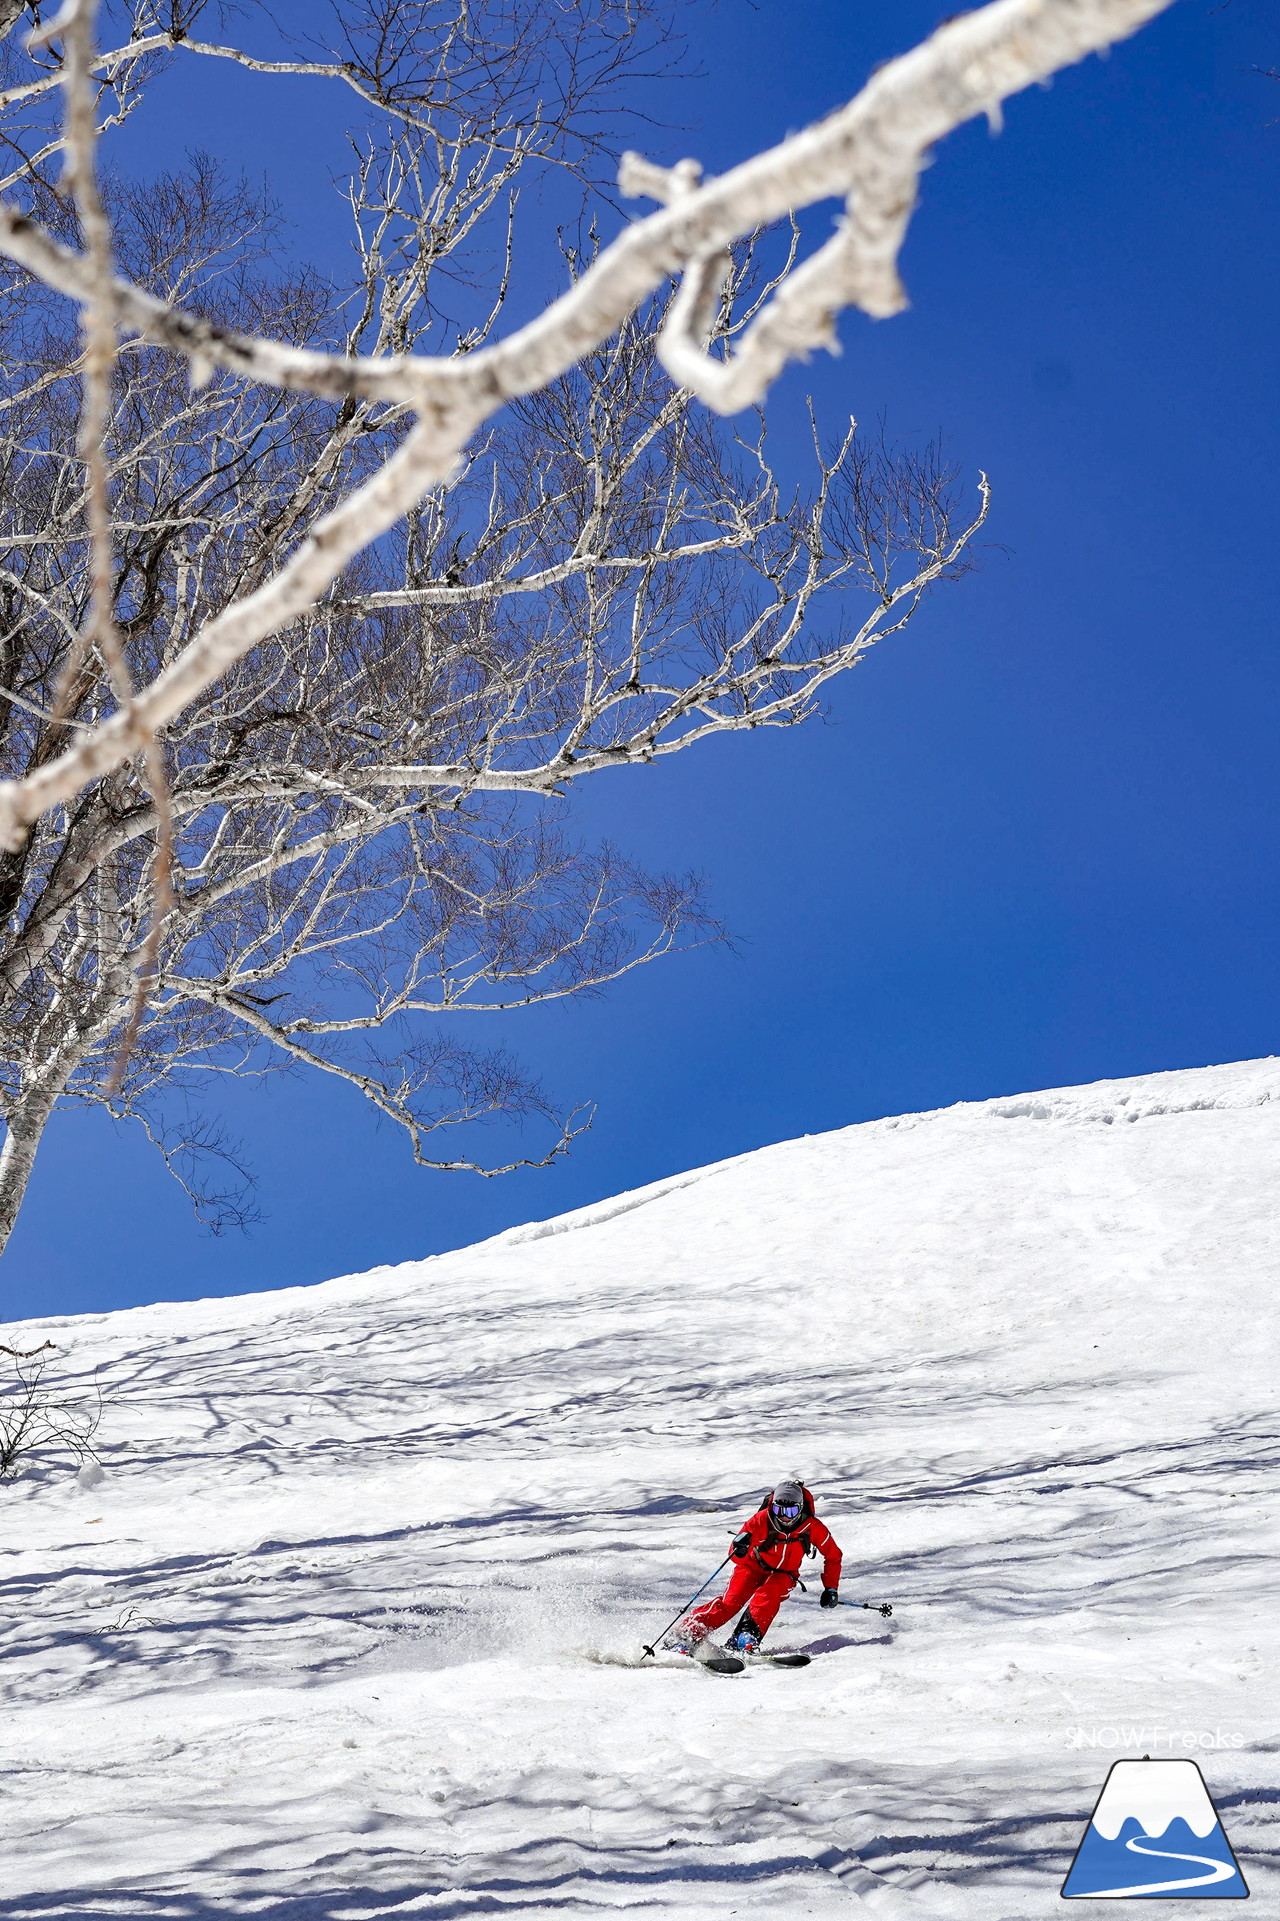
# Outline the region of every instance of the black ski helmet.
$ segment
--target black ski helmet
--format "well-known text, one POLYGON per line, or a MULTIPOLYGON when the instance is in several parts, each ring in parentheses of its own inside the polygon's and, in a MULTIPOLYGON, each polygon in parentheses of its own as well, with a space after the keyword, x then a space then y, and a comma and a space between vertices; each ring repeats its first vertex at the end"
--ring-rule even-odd
POLYGON ((775 1487, 769 1499, 769 1514, 774 1525, 785 1531, 791 1531, 799 1525, 804 1517, 805 1501, 804 1488, 795 1480, 786 1480, 775 1487))

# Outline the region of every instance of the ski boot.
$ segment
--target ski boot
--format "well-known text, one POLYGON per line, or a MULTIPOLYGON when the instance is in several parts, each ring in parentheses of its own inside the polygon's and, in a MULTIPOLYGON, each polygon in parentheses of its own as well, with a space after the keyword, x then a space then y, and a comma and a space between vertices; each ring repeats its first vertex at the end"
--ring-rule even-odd
POLYGON ((759 1653, 761 1634, 756 1624, 749 1614, 745 1613, 740 1619, 733 1633, 726 1644, 727 1649, 735 1654, 748 1655, 759 1653))
POLYGON ((660 1645, 664 1651, 678 1652, 688 1656, 695 1656, 702 1643, 706 1640, 709 1630, 698 1622, 681 1622, 665 1636, 660 1645))

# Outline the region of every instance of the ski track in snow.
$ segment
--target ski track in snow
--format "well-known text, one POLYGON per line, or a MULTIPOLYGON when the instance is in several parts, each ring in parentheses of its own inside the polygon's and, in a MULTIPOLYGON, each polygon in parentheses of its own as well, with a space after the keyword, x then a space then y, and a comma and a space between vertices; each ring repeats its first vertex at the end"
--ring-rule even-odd
POLYGON ((336 1921, 386 1914, 594 1917, 629 1907, 672 1921, 764 1913, 1022 1921, 1049 1914, 1111 1760, 1186 1730, 1242 1736, 1244 1746, 1195 1750, 1261 1914, 1280 1914, 1276 1605, 1276 1282, 1280 1269, 1280 1061, 1261 1061, 960 1106, 783 1144, 441 1257, 305 1289, 10 1327, 61 1344, 60 1377, 103 1381, 106 1482, 89 1492, 52 1466, 4 1486, 0 1568, 0 1914, 13 1920, 121 1916, 336 1921), (845 1595, 894 1602, 894 1617, 816 1610, 816 1585, 782 1609, 773 1643, 826 1650, 808 1669, 718 1678, 638 1651, 727 1551, 727 1538, 772 1479, 802 1469, 846 1553, 845 1595))

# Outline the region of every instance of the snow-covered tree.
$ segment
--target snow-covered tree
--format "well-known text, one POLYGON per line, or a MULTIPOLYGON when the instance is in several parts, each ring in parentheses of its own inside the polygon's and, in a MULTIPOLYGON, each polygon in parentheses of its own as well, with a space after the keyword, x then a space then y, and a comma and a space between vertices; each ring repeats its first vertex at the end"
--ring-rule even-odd
MULTIPOLYGON (((0 1160, 0 1246, 12 1229, 43 1128, 59 1099, 80 1096, 140 1117, 180 1175, 216 1134, 165 1128, 162 1095, 176 1081, 301 1061, 341 1076, 408 1132, 424 1164, 476 1166, 427 1153, 427 1136, 456 1120, 549 1111, 510 1060, 470 1049, 435 1017, 589 990, 710 926, 689 880, 645 877, 611 850, 584 852, 555 823, 557 799, 584 774, 644 765, 719 733, 803 719, 825 682, 910 617, 929 587, 961 570, 986 499, 962 516, 939 457, 818 434, 809 495, 780 488, 762 434, 714 419, 757 406, 785 363, 829 342, 841 307, 887 316, 904 304, 895 264, 929 146, 964 119, 1141 25, 1169 0, 1002 0, 949 23, 826 120, 712 181, 625 155, 620 189, 662 203, 607 244, 561 245, 566 290, 530 323, 504 333, 518 187, 552 166, 590 177, 615 84, 653 54, 662 23, 622 0, 549 11, 534 0, 351 0, 334 8, 327 50, 227 45, 207 0, 145 0, 131 12, 74 0, 25 39, 5 5, 0 248, 11 264, 0 292, 0 681, 5 1145, 0 1160), (327 85, 371 110, 348 188, 357 268, 348 287, 272 266, 270 207, 200 156, 142 187, 111 179, 99 149, 173 59, 234 62, 327 85), (772 275, 753 269, 753 235, 831 195, 848 203, 834 236, 807 258, 794 246, 772 275)), ((243 1208, 242 1180, 203 1199, 214 1221, 243 1208)), ((239 11, 265 37, 269 13, 239 11)))

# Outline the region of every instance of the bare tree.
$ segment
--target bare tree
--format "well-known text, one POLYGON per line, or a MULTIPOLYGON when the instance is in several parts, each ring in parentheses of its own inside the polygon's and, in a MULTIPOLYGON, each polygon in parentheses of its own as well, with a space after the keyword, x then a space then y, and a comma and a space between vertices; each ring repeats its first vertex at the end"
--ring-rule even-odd
MULTIPOLYGON (((43 1126, 64 1095, 105 1102, 147 1124, 177 1171, 213 1139, 156 1120, 164 1087, 282 1059, 334 1072, 407 1130, 421 1162, 438 1127, 487 1114, 547 1111, 515 1067, 414 1023, 594 989, 708 924, 689 881, 644 878, 610 850, 587 854, 547 818, 545 804, 585 773, 648 763, 717 733, 803 719, 826 681, 907 620, 930 586, 959 572, 986 501, 966 524, 935 450, 909 458, 846 434, 822 446, 809 499, 783 493, 759 428, 735 434, 690 406, 690 390, 724 413, 757 402, 786 360, 826 341, 840 305, 888 314, 903 303, 893 267, 924 151, 954 124, 1155 14, 1166 0, 1002 0, 945 27, 826 121, 704 187, 690 162, 667 173, 628 155, 621 184, 669 203, 587 258, 567 252, 571 288, 529 326, 495 339, 509 286, 515 186, 533 168, 587 166, 611 83, 643 45, 643 9, 573 8, 548 74, 545 8, 358 0, 336 24, 341 58, 264 58, 193 34, 201 4, 141 4, 113 51, 94 51, 90 0, 73 0, 32 41, 37 73, 0 93, 13 158, 0 242, 15 265, 3 297, 0 715, 6 725, 0 823, 8 938, 0 969, 7 1137, 0 1163, 0 1244, 13 1225, 43 1126), (359 272, 347 294, 249 258, 269 212, 202 160, 141 193, 98 184, 99 134, 132 112, 156 61, 195 56, 326 78, 378 109, 352 173, 359 272), (824 248, 760 281, 734 247, 793 208, 835 192, 849 196, 850 216, 824 248), (70 295, 85 311, 82 346, 45 291, 70 295), (486 281, 479 250, 493 220, 507 237, 486 281), (851 619, 831 604, 853 588, 866 597, 851 619)), ((244 1206, 242 1179, 205 1201, 214 1221, 244 1206)))
MULTIPOLYGON (((911 456, 853 436, 815 454, 819 485, 810 499, 783 496, 759 429, 745 441, 693 410, 654 364, 641 318, 564 379, 510 410, 458 476, 348 572, 287 644, 249 656, 173 720, 165 738, 176 875, 157 964, 122 1084, 111 1068, 154 906, 157 815, 143 769, 117 771, 40 820, 20 851, 0 854, 0 901, 11 931, 0 969, 8 1133, 0 1164, 0 1233, 12 1226, 43 1126, 61 1097, 101 1102, 145 1125, 212 1225, 243 1217, 250 1185, 207 1124, 165 1119, 165 1092, 284 1061, 335 1073, 406 1130, 422 1164, 479 1167, 475 1160, 429 1156, 436 1129, 491 1114, 553 1116, 505 1055, 471 1050, 422 1018, 506 1009, 595 988, 710 927, 689 878, 645 877, 610 849, 583 851, 547 813, 578 771, 658 759, 714 732, 802 719, 824 681, 909 618, 930 583, 961 571, 970 527, 953 528, 950 477, 932 448, 911 456), (853 589, 866 602, 851 623, 827 604, 853 589)), ((194 395, 173 356, 139 341, 119 356, 107 437, 116 541, 111 607, 131 676, 153 678, 183 639, 267 566, 279 530, 386 457, 376 421, 357 432, 331 403, 214 377, 194 395)), ((10 335, 11 403, 0 419, 1 695, 8 767, 30 767, 60 734, 48 717, 89 589, 91 553, 76 446, 76 341, 23 290, 24 356, 10 335)), ((224 254, 238 259, 229 295, 285 337, 307 335, 328 318, 326 295, 312 280, 251 278, 242 238, 266 213, 205 163, 117 199, 117 247, 143 285, 176 273, 204 280, 224 254)), ((89 670, 75 708, 88 726, 101 688, 89 670)), ((537 1160, 559 1151, 579 1121, 569 1118, 537 1160)))
POLYGON ((103 1403, 100 1391, 91 1398, 70 1397, 56 1391, 46 1377, 55 1346, 49 1341, 28 1352, 0 1345, 0 1353, 12 1364, 0 1377, 0 1481, 13 1475, 19 1464, 48 1456, 69 1456, 85 1474, 101 1478, 94 1441, 102 1419, 103 1403))

